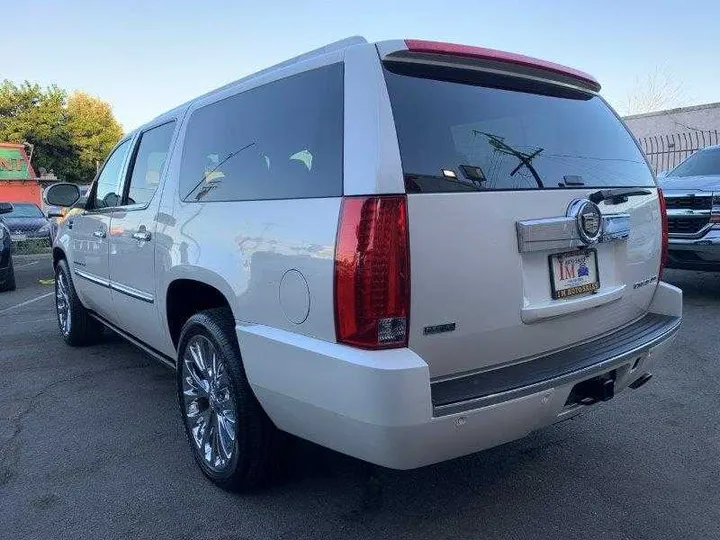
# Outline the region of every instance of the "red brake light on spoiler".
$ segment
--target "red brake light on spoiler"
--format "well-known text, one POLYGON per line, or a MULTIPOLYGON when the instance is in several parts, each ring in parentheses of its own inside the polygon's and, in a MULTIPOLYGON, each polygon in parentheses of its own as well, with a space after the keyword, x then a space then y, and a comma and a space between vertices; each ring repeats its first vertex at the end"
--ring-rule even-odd
POLYGON ((590 75, 579 70, 551 62, 519 54, 487 48, 454 44, 430 41, 409 39, 404 41, 407 47, 411 52, 441 54, 490 60, 512 64, 525 67, 536 68, 573 78, 583 82, 587 86, 598 92, 601 87, 597 80, 590 75))

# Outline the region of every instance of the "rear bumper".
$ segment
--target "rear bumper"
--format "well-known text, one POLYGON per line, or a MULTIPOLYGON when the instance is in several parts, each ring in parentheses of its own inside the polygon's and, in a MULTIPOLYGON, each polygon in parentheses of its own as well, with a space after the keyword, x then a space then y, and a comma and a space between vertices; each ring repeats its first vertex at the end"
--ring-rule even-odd
POLYGON ((671 268, 702 270, 720 270, 720 229, 712 228, 702 238, 692 239, 671 237, 669 240, 669 254, 667 266, 671 268))
POLYGON ((409 469, 461 456, 523 437, 532 431, 578 413, 582 407, 577 405, 565 406, 571 391, 576 384, 597 375, 614 371, 616 392, 648 372, 670 344, 680 326, 682 293, 676 288, 661 282, 649 312, 666 323, 649 337, 635 340, 632 352, 597 354, 598 361, 577 370, 521 387, 494 393, 491 400, 463 399, 443 409, 433 405, 433 393, 427 364, 411 350, 364 351, 258 325, 237 325, 237 333, 249 381, 264 409, 279 428, 322 445, 373 463, 397 469, 409 469))

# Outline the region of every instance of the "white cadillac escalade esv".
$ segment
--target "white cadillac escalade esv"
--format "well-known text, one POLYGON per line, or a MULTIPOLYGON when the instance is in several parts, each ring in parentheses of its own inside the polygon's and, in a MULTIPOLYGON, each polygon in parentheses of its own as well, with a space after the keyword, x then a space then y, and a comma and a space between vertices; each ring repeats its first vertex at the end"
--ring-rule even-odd
MULTIPOLYGON (((64 222, 54 241, 58 323, 64 339, 72 347, 95 341, 106 325, 176 370, 178 399, 191 448, 202 471, 220 486, 239 489, 265 482, 279 458, 283 431, 376 464, 401 469, 418 467, 504 443, 575 414, 629 386, 635 388, 648 381, 654 363, 677 332, 681 321, 682 291, 660 281, 667 236, 663 197, 635 140, 599 94, 600 84, 587 74, 549 62, 488 49, 412 40, 375 43, 351 37, 210 92, 166 113, 122 138, 99 172, 82 213, 64 222)), ((48 205, 70 206, 80 197, 75 185, 57 184, 46 191, 48 205)))

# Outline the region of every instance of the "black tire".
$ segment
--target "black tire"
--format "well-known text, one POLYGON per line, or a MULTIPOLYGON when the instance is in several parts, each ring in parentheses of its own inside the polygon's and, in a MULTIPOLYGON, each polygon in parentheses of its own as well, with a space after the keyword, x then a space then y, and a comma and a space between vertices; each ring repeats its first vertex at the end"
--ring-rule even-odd
MULTIPOLYGON (((265 486, 275 479, 280 465, 284 440, 283 434, 278 430, 266 414, 257 400, 248 382, 236 338, 234 319, 229 309, 218 308, 197 313, 186 322, 180 336, 178 349, 177 380, 178 400, 187 438, 196 461, 205 475, 221 488, 232 491, 244 491, 265 486), (219 469, 213 469, 201 452, 199 444, 205 450, 213 443, 208 439, 207 444, 197 441, 195 437, 202 437, 199 431, 193 434, 193 430, 206 423, 199 420, 202 413, 195 414, 189 421, 186 403, 196 402, 194 412, 204 407, 204 412, 212 414, 211 398, 203 398, 199 392, 186 399, 184 392, 190 383, 190 370, 199 365, 193 359, 187 345, 200 342, 208 343, 201 338, 206 338, 214 348, 219 367, 216 372, 222 372, 223 387, 230 391, 228 405, 234 407, 235 420, 235 438, 231 445, 232 454, 219 469), (196 405, 204 399, 204 405, 196 405), (185 362, 187 352, 189 363, 185 362)), ((216 414, 214 424, 210 420, 204 430, 215 430, 219 433, 220 423, 216 414)), ((220 455, 220 441, 216 435, 215 442, 216 455, 220 455)), ((194 371, 201 375, 203 371, 194 371)))
POLYGON ((96 343, 101 339, 104 328, 102 324, 90 316, 87 309, 83 306, 77 295, 67 261, 63 259, 55 265, 55 297, 57 318, 62 337, 67 344, 73 346, 82 346, 96 343), (60 283, 65 283, 66 291, 67 311, 70 323, 68 328, 64 327, 61 317, 60 296, 60 283))
POLYGON ((0 292, 11 291, 16 290, 16 284, 14 270, 13 262, 11 257, 10 261, 8 273, 7 277, 4 283, 0 285, 0 292))

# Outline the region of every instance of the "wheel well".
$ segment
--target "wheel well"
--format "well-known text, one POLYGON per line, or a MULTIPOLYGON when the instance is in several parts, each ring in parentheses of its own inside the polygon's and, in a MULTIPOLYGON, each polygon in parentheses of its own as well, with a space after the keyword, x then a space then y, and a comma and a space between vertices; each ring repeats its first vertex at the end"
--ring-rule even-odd
POLYGON ((181 331, 186 321, 196 313, 209 309, 221 307, 230 307, 229 303, 224 295, 214 287, 198 281, 185 279, 181 279, 172 282, 167 290, 166 304, 167 319, 170 333, 174 346, 177 347, 181 331))
POLYGON ((55 247, 52 252, 53 258, 53 268, 57 265, 60 260, 66 259, 66 257, 64 253, 60 248, 56 247, 55 247))

